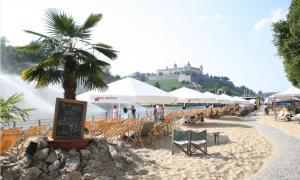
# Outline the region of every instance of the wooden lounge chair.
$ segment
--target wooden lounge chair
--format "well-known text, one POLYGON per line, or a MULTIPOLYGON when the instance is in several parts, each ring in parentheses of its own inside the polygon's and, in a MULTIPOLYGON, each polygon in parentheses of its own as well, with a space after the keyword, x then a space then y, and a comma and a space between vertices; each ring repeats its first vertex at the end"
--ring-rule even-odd
POLYGON ((174 153, 174 145, 177 146, 177 147, 188 155, 190 154, 190 146, 189 148, 190 140, 189 135, 190 131, 180 131, 174 130, 172 136, 172 144, 171 142, 172 156, 174 153))
POLYGON ((198 150, 202 152, 206 155, 207 153, 207 132, 205 129, 204 131, 198 132, 190 131, 190 155, 194 154, 198 154, 195 152, 198 150))

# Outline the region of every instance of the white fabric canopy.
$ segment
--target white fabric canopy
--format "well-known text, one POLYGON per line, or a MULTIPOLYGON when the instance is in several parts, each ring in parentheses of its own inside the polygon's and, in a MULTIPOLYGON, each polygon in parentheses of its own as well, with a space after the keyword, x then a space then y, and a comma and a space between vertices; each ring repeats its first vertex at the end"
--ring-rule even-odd
POLYGON ((225 94, 223 94, 219 95, 219 97, 218 102, 222 104, 234 104, 234 99, 232 97, 225 94))
POLYGON ((180 88, 170 92, 170 94, 177 97, 177 103, 201 103, 201 98, 205 97, 204 96, 203 93, 200 92, 195 90, 184 87, 180 88))
POLYGON ((244 99, 240 97, 235 96, 233 97, 234 103, 246 105, 251 103, 249 101, 244 99))
POLYGON ((203 92, 204 98, 202 98, 202 102, 207 103, 218 103, 219 97, 219 96, 213 93, 206 91, 208 92, 204 92, 204 94, 203 92))
POLYGON ((289 88, 284 91, 274 94, 274 97, 277 99, 291 99, 295 97, 300 97, 300 89, 295 87, 291 87, 289 88))
POLYGON ((167 104, 176 103, 176 97, 162 90, 148 84, 132 78, 125 78, 118 81, 108 84, 108 89, 102 92, 96 89, 81 94, 76 97, 79 100, 83 100, 98 103, 125 103, 132 102, 144 104, 167 104))

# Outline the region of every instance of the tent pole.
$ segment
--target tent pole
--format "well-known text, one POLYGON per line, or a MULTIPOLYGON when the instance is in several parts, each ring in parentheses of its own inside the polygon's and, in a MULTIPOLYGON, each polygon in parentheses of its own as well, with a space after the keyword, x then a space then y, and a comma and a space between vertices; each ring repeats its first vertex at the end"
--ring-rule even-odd
POLYGON ((277 116, 276 103, 276 97, 274 97, 274 110, 275 120, 277 120, 277 116))
POLYGON ((120 102, 118 103, 119 109, 118 113, 119 111, 118 115, 118 119, 120 119, 121 115, 121 113, 120 102))

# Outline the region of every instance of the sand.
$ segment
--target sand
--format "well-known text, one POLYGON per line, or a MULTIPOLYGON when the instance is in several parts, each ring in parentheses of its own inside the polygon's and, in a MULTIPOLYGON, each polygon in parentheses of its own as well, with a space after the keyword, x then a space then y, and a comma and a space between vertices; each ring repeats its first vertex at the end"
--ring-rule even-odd
POLYGON ((265 115, 261 116, 260 122, 268 125, 272 127, 277 128, 283 132, 284 133, 293 137, 300 139, 300 125, 298 121, 292 121, 278 120, 276 121, 274 116, 273 113, 270 113, 270 115, 265 115))
POLYGON ((262 169, 264 162, 273 152, 272 146, 255 128, 245 125, 244 119, 231 117, 226 117, 219 120, 206 120, 204 125, 200 127, 189 127, 181 126, 182 129, 191 129, 197 131, 207 129, 208 133, 208 155, 188 156, 181 151, 176 151, 174 155, 171 154, 171 135, 167 136, 161 136, 155 139, 151 145, 147 145, 143 148, 132 150, 144 159, 144 164, 142 168, 147 172, 147 175, 140 176, 131 178, 146 179, 173 179, 240 179, 244 179, 256 173, 262 169), (220 144, 215 144, 211 133, 218 131, 224 132, 220 136, 220 144))

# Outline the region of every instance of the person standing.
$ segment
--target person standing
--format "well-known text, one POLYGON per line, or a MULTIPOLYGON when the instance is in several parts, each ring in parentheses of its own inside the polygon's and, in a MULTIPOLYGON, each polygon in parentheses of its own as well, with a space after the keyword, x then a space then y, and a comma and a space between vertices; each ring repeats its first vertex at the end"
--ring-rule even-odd
POLYGON ((158 110, 156 106, 157 105, 153 105, 153 107, 152 114, 155 122, 158 121, 158 110))
POLYGON ((112 119, 118 119, 118 114, 117 107, 115 104, 112 109, 112 119))
POLYGON ((136 119, 134 118, 136 118, 136 110, 134 106, 134 105, 131 106, 131 110, 132 118, 136 119))
POLYGON ((165 114, 164 109, 164 105, 162 105, 160 109, 160 114, 159 112, 160 116, 160 120, 163 121, 164 119, 164 112, 165 114))

